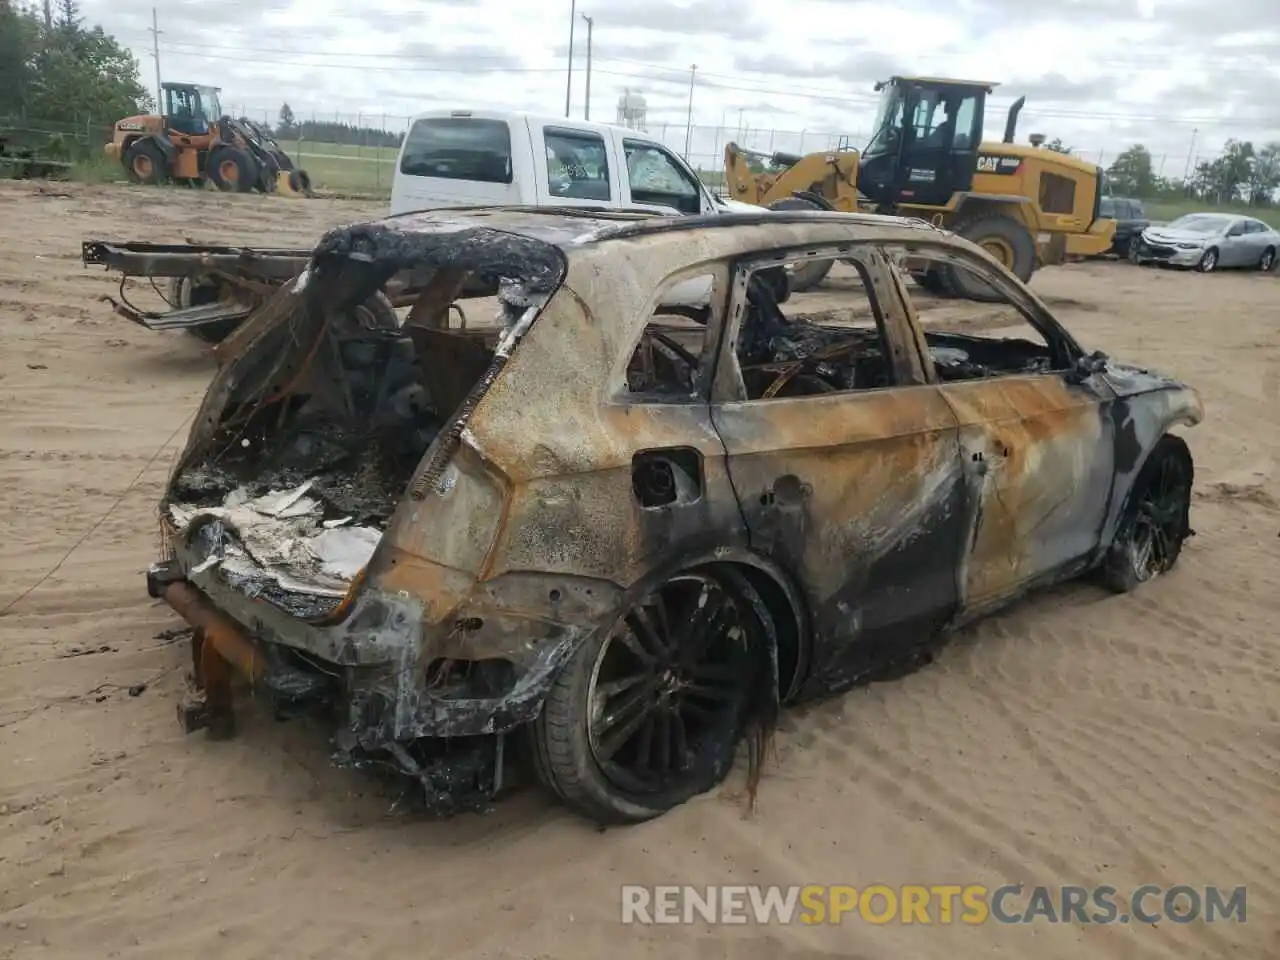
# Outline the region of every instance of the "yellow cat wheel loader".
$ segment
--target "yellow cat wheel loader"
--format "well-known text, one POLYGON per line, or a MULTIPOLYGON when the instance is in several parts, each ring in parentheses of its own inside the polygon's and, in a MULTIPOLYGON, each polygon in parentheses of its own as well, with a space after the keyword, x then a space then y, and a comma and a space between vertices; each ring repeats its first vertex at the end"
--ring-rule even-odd
MULTIPOLYGON (((1040 147, 1043 138, 1033 136, 1031 145, 1014 144, 1017 118, 1026 98, 1019 98, 1009 110, 1002 142, 983 142, 986 98, 998 84, 984 81, 896 76, 875 85, 881 96, 872 137, 863 151, 843 149, 799 157, 773 154, 775 171, 752 173, 748 161, 752 154, 730 143, 725 152, 725 177, 730 197, 778 209, 867 209, 877 213, 924 218, 973 241, 1025 282, 1041 266, 1104 252, 1110 247, 1116 222, 1099 214, 1105 176, 1097 165, 1040 147)), ((969 280, 963 272, 949 269, 913 272, 914 279, 929 290, 982 300, 998 299, 996 292, 969 280)), ((820 283, 830 263, 792 276, 792 290, 803 290, 820 283)))
POLYGON ((222 191, 277 193, 293 196, 312 196, 312 186, 307 172, 295 167, 291 158, 280 148, 267 128, 248 119, 222 115, 218 88, 184 83, 166 83, 161 86, 165 112, 161 115, 143 115, 124 118, 114 125, 112 141, 104 146, 106 154, 122 163, 131 182, 153 184, 177 181, 199 186, 209 181, 222 191))

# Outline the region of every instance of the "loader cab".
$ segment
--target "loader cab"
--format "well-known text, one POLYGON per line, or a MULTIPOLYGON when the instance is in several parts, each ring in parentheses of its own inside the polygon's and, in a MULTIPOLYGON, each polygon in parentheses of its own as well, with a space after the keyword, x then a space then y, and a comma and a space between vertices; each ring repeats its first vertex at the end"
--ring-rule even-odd
POLYGON ((222 116, 219 98, 219 88, 179 83, 167 83, 163 85, 165 123, 168 129, 192 136, 203 136, 209 134, 211 125, 222 116))
POLYGON ((872 137, 861 157, 858 184, 862 193, 879 206, 890 209, 899 204, 944 206, 954 193, 971 189, 983 132, 985 100, 995 83, 914 77, 894 77, 875 85, 881 96, 872 137))

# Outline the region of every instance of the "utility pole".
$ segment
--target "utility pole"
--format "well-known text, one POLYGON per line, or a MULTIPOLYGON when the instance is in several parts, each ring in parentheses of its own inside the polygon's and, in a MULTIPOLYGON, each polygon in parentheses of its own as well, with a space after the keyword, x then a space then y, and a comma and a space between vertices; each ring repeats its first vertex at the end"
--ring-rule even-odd
POLYGON ((591 81, 592 59, 592 43, 593 17, 583 14, 582 17, 587 23, 586 60, 585 99, 584 112, 584 119, 590 120, 591 81))
POLYGON ((1193 128, 1193 133, 1185 167, 1184 168, 1184 182, 1189 179, 1194 155, 1196 139, 1198 132, 1198 128, 1193 128))
POLYGON ((157 10, 153 6, 153 25, 151 29, 153 36, 153 55, 155 62, 156 84, 156 107, 157 113, 164 114, 164 108, 162 101, 161 73, 158 42, 159 33, 157 10))
POLYGON ((576 19, 576 0, 571 0, 571 9, 568 54, 567 76, 566 83, 565 116, 567 119, 570 115, 570 108, 573 64, 574 42, 574 30, 576 19))
POLYGON ((692 118, 692 107, 697 65, 692 63, 691 71, 688 104, 687 108, 686 137, 684 155, 687 163, 691 142, 692 118))

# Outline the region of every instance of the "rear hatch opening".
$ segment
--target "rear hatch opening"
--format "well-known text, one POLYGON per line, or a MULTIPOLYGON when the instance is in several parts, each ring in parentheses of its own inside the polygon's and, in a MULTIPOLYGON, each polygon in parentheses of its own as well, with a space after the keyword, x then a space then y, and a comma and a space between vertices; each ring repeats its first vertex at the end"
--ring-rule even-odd
POLYGON ((429 222, 402 228, 393 221, 336 230, 323 239, 306 271, 248 320, 232 356, 216 376, 161 506, 162 526, 171 544, 180 544, 188 576, 207 575, 246 595, 266 600, 295 617, 312 620, 334 616, 369 563, 411 478, 443 466, 466 418, 564 276, 561 251, 543 241, 483 228, 429 222))

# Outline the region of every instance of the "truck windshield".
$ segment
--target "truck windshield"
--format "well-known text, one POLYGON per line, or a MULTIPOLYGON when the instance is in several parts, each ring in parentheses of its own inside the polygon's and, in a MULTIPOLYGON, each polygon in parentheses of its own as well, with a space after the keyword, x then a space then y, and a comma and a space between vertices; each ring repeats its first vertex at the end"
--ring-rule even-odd
POLYGON ((220 119, 223 115, 220 104, 218 88, 200 87, 198 88, 204 118, 211 121, 220 119))
POLYGON ((904 95, 901 87, 896 84, 890 84, 883 89, 873 128, 874 132, 863 154, 871 156, 889 153, 894 149, 901 134, 904 109, 904 95))

